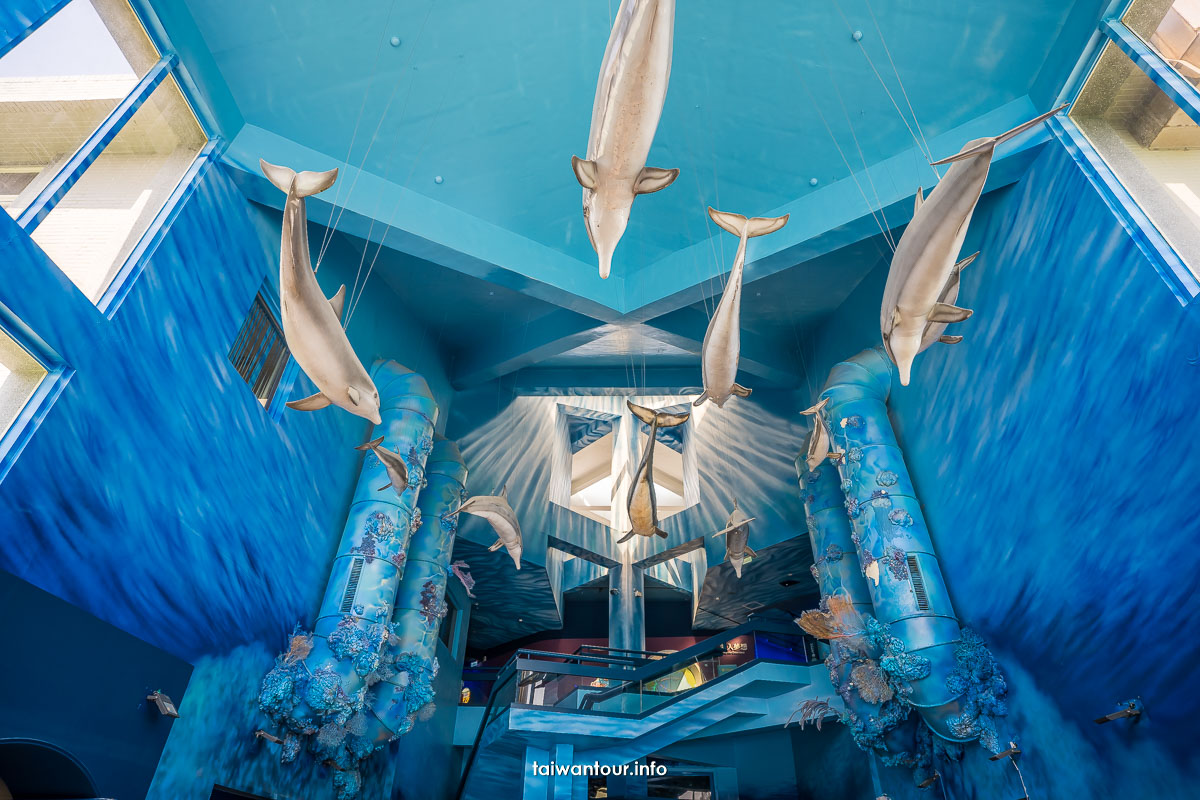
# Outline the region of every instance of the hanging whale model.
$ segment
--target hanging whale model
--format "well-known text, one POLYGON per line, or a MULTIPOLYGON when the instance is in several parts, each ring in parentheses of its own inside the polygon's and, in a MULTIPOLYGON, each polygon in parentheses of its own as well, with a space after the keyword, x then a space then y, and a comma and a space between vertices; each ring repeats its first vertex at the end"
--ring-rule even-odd
POLYGON ((916 212, 895 249, 881 305, 881 331, 885 349, 898 368, 901 385, 909 385, 912 361, 920 351, 927 325, 960 322, 971 316, 971 311, 942 301, 943 294, 949 285, 972 215, 985 185, 995 146, 1039 124, 1060 111, 1060 107, 995 137, 972 140, 957 154, 934 164, 952 163, 927 202, 918 191, 916 212))
POLYGON ((378 391, 351 346, 341 324, 345 295, 345 285, 328 301, 323 295, 310 262, 305 198, 328 189, 337 178, 338 169, 322 172, 299 172, 260 160, 260 168, 274 186, 287 194, 283 214, 280 265, 280 301, 284 337, 291 355, 318 389, 317 394, 285 404, 290 408, 306 411, 322 409, 332 404, 377 424, 381 423, 378 391))
POLYGON ((381 446, 385 438, 381 436, 355 448, 359 450, 369 450, 373 451, 385 468, 389 483, 377 490, 382 491, 392 487, 398 496, 408 488, 408 472, 406 463, 400 455, 381 446))
POLYGON ((600 278, 608 278, 613 254, 627 226, 632 204, 636 195, 656 192, 672 184, 680 170, 645 166, 664 104, 670 76, 675 0, 622 0, 607 44, 596 91, 586 160, 573 156, 572 163, 576 178, 583 188, 583 213, 588 236, 599 259, 600 278))
POLYGON ((690 413, 672 414, 639 406, 627 400, 627 406, 638 419, 650 426, 649 439, 634 477, 627 501, 627 510, 632 529, 617 541, 621 544, 636 535, 649 537, 656 535, 665 538, 669 535, 659 527, 653 472, 653 457, 658 428, 672 427, 682 424, 690 417, 690 413))
POLYGON ((809 471, 815 470, 830 454, 830 438, 825 424, 820 413, 828 403, 829 398, 825 397, 815 405, 800 413, 814 417, 814 427, 810 435, 806 461, 809 471))
POLYGON ((746 557, 756 558, 757 554, 748 546, 749 524, 755 518, 749 518, 740 509, 735 498, 733 510, 728 519, 726 528, 712 535, 714 537, 726 535, 726 559, 733 567, 736 577, 740 579, 742 572, 743 563, 746 557))
POLYGON ((699 407, 707 398, 719 408, 733 395, 745 398, 753 391, 735 383, 740 353, 740 308, 745 257, 748 239, 778 231, 786 224, 790 215, 774 218, 747 218, 742 215, 717 211, 709 206, 708 213, 715 223, 725 230, 739 237, 739 244, 730 274, 720 301, 706 331, 702 347, 702 360, 703 392, 692 404, 699 407))
POLYGON ((475 496, 470 498, 455 511, 449 513, 445 516, 452 516, 459 513, 466 513, 485 519, 491 526, 498 536, 497 540, 489 549, 489 553, 505 547, 512 558, 517 569, 521 569, 522 541, 522 532, 516 516, 507 499, 507 491, 505 486, 497 496, 475 496))

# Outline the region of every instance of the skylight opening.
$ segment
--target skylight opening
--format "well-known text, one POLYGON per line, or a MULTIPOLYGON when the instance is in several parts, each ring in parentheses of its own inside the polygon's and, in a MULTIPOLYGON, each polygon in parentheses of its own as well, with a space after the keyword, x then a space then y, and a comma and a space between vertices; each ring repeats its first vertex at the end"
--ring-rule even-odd
POLYGON ((48 370, 32 355, 0 328, 0 437, 8 431, 48 374, 48 370))
POLYGON ((1200 127, 1160 87, 1113 43, 1108 43, 1070 111, 1070 116, 1144 213, 1194 273, 1200 275, 1200 156, 1200 127))

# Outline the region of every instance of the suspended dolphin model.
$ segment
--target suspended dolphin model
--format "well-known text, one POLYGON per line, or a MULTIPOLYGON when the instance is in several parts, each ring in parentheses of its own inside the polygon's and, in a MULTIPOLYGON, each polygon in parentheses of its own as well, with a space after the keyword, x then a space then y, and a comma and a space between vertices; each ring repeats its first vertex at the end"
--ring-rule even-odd
MULTIPOLYGON (((831 447, 829 433, 821 413, 830 398, 826 397, 815 405, 800 413, 814 417, 814 426, 810 435, 806 461, 809 471, 815 470, 826 458, 831 456, 831 447)), ((832 453, 835 460, 841 457, 841 453, 832 453)))
POLYGON ((607 44, 596 91, 586 160, 573 156, 572 163, 576 177, 583 188, 583 212, 588 236, 599 258, 600 278, 608 278, 613 254, 627 226, 632 204, 636 195, 656 192, 672 184, 680 170, 645 166, 665 101, 671 67, 675 0, 622 0, 607 44))
POLYGON ((470 498, 456 510, 447 514, 449 516, 460 513, 466 513, 485 519, 497 534, 498 540, 488 549, 491 553, 505 546, 517 569, 521 569, 522 541, 522 532, 515 514, 508 501, 506 486, 497 495, 491 496, 475 496, 470 498))
POLYGON ((304 198, 326 190, 337 178, 338 169, 322 172, 299 172, 260 160, 260 168, 272 184, 288 195, 283 212, 280 266, 281 311, 284 335, 289 351, 319 391, 311 397, 286 403, 289 408, 307 411, 319 410, 332 404, 380 425, 378 391, 351 346, 340 323, 346 294, 344 285, 328 300, 324 297, 311 266, 304 198))
POLYGON ((656 535, 665 538, 669 535, 659 527, 653 472, 653 456, 659 428, 676 426, 686 422, 691 413, 673 414, 652 410, 627 401, 627 406, 636 417, 650 426, 649 439, 634 477, 627 501, 627 511, 632 527, 617 543, 625 542, 635 535, 650 537, 656 535))
POLYGON ((758 555, 748 546, 749 524, 755 518, 749 518, 740 509, 735 498, 733 510, 728 519, 726 529, 713 534, 713 537, 726 535, 726 558, 732 566, 736 576, 740 579, 744 560, 747 555, 754 559, 758 555))
POLYGON ((720 301, 706 331, 702 347, 702 370, 704 391, 692 404, 699 407, 706 399, 712 400, 719 409, 734 394, 745 399, 753 391, 736 383, 736 379, 740 352, 740 308, 747 239, 779 231, 786 223, 790 215, 774 218, 747 218, 742 215, 718 211, 708 207, 709 216, 723 229, 739 237, 739 245, 730 274, 720 301))
POLYGON ((407 465, 400 455, 382 446, 385 437, 381 436, 355 448, 359 450, 369 450, 373 451, 385 468, 389 483, 377 490, 382 491, 392 487, 398 496, 408 488, 408 472, 407 465))
MULTIPOLYGON (((978 257, 979 253, 976 253, 956 263, 949 280, 939 299, 939 303, 947 305, 954 305, 958 297, 960 286, 960 274, 963 268, 969 265, 978 257)), ((963 340, 963 336, 953 335, 944 335, 948 323, 927 323, 919 352, 923 352, 935 343, 956 344, 963 340)))
POLYGON ((968 318, 973 312, 942 301, 943 292, 947 289, 973 213, 985 185, 995 146, 1042 122, 1059 111, 1060 107, 995 137, 971 140, 959 153, 934 165, 952 163, 927 202, 918 191, 916 210, 897 247, 892 260, 881 306, 881 331, 885 349, 898 368, 901 385, 908 385, 913 360, 920 351, 927 325, 959 322, 968 318))

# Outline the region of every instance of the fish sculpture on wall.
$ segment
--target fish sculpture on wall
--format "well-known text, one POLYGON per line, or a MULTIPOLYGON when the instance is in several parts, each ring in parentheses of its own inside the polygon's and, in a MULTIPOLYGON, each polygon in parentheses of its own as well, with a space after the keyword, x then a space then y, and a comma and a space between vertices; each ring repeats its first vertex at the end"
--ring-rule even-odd
POLYGON ((912 362, 921 350, 929 326, 961 322, 973 313, 946 301, 958 258, 971 218, 985 185, 994 151, 997 145, 1039 124, 1060 111, 1060 107, 995 137, 972 140, 957 154, 934 164, 952 164, 927 201, 918 190, 915 213, 896 248, 891 264, 881 306, 881 333, 886 350, 898 368, 901 385, 909 385, 912 362))
POLYGON ((743 563, 746 557, 756 558, 757 554, 748 546, 749 523, 755 519, 748 517, 740 509, 735 498, 734 507, 727 521, 726 528, 714 534, 713 537, 726 535, 726 559, 733 567, 736 577, 740 579, 742 572, 743 563))
POLYGON ((522 532, 515 514, 507 499, 507 490, 504 486, 496 496, 472 496, 456 510, 445 514, 450 517, 461 512, 485 519, 491 526, 498 536, 497 541, 489 548, 489 552, 494 552, 505 546, 517 569, 521 569, 522 541, 522 532))
POLYGON ((306 411, 319 410, 332 404, 376 424, 381 424, 378 391, 350 344, 341 323, 345 299, 345 285, 329 300, 323 295, 311 265, 307 229, 305 198, 328 189, 336 181, 337 168, 326 172, 299 172, 260 160, 260 168, 274 186, 287 194, 283 212, 280 264, 280 301, 284 337, 291 355, 318 389, 317 393, 303 399, 287 402, 289 408, 306 411))
POLYGON ((801 412, 802 414, 814 417, 814 426, 810 436, 806 459, 806 464, 809 471, 815 470, 830 454, 831 449, 829 433, 821 413, 829 401, 827 396, 811 407, 801 412))
POLYGON ((682 424, 690 417, 690 413, 675 414, 649 409, 635 404, 627 400, 627 406, 638 419, 650 426, 649 439, 634 477, 627 501, 627 510, 632 529, 617 541, 621 544, 636 535, 648 537, 656 535, 665 538, 669 535, 659 527, 653 472, 653 457, 659 428, 672 427, 682 424))
POLYGON ((664 105, 671 69, 675 0, 622 0, 607 44, 596 91, 586 160, 572 156, 574 174, 583 188, 583 213, 588 236, 599 260, 600 278, 608 278, 613 254, 627 226, 634 197, 667 188, 676 178, 680 170, 648 167, 646 163, 664 105))
POLYGON ((720 301, 706 331, 702 347, 702 370, 704 391, 692 404, 698 407, 708 398, 720 409, 732 394, 746 399, 753 391, 736 383, 737 372, 740 354, 740 308, 747 239, 779 231, 787 222, 790 215, 774 218, 747 218, 742 215, 718 211, 708 207, 709 216, 723 229, 739 237, 739 244, 730 274, 720 301))
POLYGON ((382 446, 385 437, 381 436, 355 448, 359 450, 371 450, 379 459, 385 468, 389 483, 379 488, 378 491, 383 491, 392 487, 397 495, 401 494, 408 488, 408 472, 407 465, 400 455, 382 446))

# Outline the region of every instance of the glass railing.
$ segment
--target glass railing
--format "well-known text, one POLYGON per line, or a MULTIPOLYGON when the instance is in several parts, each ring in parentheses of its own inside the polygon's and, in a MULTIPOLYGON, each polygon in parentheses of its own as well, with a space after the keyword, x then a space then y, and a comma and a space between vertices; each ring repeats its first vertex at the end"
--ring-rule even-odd
MULTIPOLYGON (((768 661, 807 664, 816 660, 815 641, 799 632, 774 623, 749 623, 676 653, 666 654, 637 651, 609 651, 604 655, 592 655, 603 647, 570 655, 520 650, 502 671, 496 687, 509 675, 516 705, 638 716, 651 711, 757 661, 768 661)), ((493 703, 496 717, 502 711, 498 697, 493 703)))

